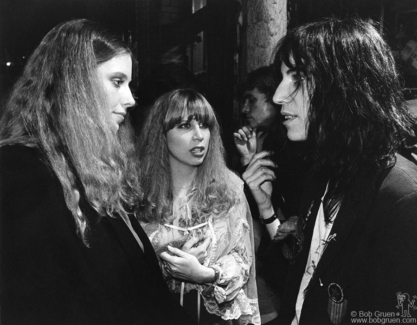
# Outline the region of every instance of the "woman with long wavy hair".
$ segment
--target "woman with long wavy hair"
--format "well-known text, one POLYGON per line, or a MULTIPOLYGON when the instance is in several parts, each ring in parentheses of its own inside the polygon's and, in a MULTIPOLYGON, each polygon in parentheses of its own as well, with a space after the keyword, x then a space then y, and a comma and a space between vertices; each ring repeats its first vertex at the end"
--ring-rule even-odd
POLYGON ((0 123, 1 228, 2 324, 129 324, 138 322, 142 324, 181 324, 188 322, 179 306, 172 300, 160 273, 155 255, 147 238, 136 219, 132 218, 141 194, 131 128, 125 113, 136 103, 128 86, 132 78, 132 53, 116 34, 91 21, 81 19, 59 24, 48 33, 29 59, 20 78, 14 87, 0 123), (156 283, 151 289, 147 285, 150 278, 156 283))
POLYGON ((241 324, 259 324, 259 313, 256 292, 252 220, 243 191, 243 182, 226 167, 218 122, 210 105, 202 95, 192 89, 178 89, 170 92, 160 97, 150 111, 137 143, 140 152, 141 182, 144 193, 139 218, 155 249, 160 256, 161 266, 170 289, 197 320, 200 316, 200 324, 222 324, 235 319, 241 324), (205 308, 199 308, 201 295, 205 308))
POLYGON ((280 324, 336 324, 354 322, 357 312, 366 311, 373 315, 378 311, 393 311, 392 301, 406 293, 417 291, 416 265, 417 243, 415 234, 417 227, 417 166, 399 154, 408 139, 412 136, 413 119, 405 105, 399 77, 393 55, 383 37, 371 23, 358 19, 328 19, 300 26, 289 32, 278 44, 274 64, 281 72, 283 78, 275 93, 273 101, 283 106, 281 110, 289 141, 306 141, 312 153, 312 172, 304 194, 298 216, 282 224, 272 216, 274 212, 268 194, 254 175, 263 174, 263 181, 273 179, 273 171, 264 167, 271 166, 263 153, 256 154, 244 176, 257 200, 262 218, 267 219, 270 234, 280 240, 286 237, 295 239, 286 248, 287 256, 291 259, 286 288, 279 316, 280 324))

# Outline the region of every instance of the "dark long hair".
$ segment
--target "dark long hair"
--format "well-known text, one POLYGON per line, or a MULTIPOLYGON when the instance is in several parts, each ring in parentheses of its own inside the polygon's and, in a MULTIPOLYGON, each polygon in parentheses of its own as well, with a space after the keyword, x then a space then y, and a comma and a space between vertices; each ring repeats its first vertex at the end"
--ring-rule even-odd
POLYGON ((80 19, 63 23, 52 29, 44 38, 27 62, 22 76, 15 85, 0 124, 0 145, 19 144, 38 148, 46 161, 55 173, 62 185, 66 203, 74 217, 79 235, 87 245, 87 233, 88 226, 81 202, 87 201, 101 216, 113 216, 117 214, 126 217, 126 206, 136 206, 140 195, 132 131, 128 121, 121 126, 116 137, 108 122, 103 107, 107 107, 101 83, 97 75, 97 66, 121 54, 131 54, 130 50, 117 36, 98 24, 84 19, 80 19))
POLYGON ((185 117, 189 119, 193 118, 208 125, 210 132, 210 140, 207 154, 203 162, 198 168, 196 178, 193 183, 195 187, 193 197, 193 209, 200 218, 212 213, 218 213, 229 210, 237 199, 237 189, 232 188, 228 182, 231 172, 227 169, 224 157, 224 150, 220 135, 220 129, 214 111, 204 96, 192 89, 179 89, 167 93, 161 96, 152 107, 137 142, 138 150, 140 154, 141 180, 144 196, 140 218, 147 222, 165 222, 171 220, 173 200, 171 172, 169 161, 169 153, 166 138, 166 133, 185 117))
POLYGON ((342 20, 334 18, 329 18, 322 21, 307 24, 296 28, 288 33, 278 44, 274 61, 275 67, 280 68, 282 62, 305 77, 298 85, 300 92, 301 82, 306 82, 310 101, 307 140, 313 148, 314 170, 325 175, 329 180, 329 208, 334 208, 336 202, 340 202, 352 179, 361 172, 376 174, 393 163, 397 151, 409 133, 412 119, 404 104, 399 77, 393 56, 387 44, 374 26, 367 22, 353 18, 342 20))

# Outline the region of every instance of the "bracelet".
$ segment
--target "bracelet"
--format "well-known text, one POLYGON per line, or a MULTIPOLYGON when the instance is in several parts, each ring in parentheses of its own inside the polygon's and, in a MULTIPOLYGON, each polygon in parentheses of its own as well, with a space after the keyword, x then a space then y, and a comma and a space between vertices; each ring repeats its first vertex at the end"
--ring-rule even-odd
POLYGON ((217 280, 218 280, 220 276, 220 272, 217 268, 208 266, 210 267, 210 268, 214 270, 215 274, 213 283, 217 282, 217 280))
POLYGON ((262 224, 267 225, 265 224, 269 224, 273 222, 277 219, 275 212, 272 216, 266 219, 264 219, 260 216, 259 218, 262 224))

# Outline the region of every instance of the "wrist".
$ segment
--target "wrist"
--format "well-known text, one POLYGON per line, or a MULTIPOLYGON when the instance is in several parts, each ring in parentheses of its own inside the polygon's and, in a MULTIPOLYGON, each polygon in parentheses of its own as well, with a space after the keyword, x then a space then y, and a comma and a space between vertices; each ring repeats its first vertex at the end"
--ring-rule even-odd
POLYGON ((274 208, 272 206, 268 206, 270 207, 263 209, 259 209, 260 215, 260 219, 267 219, 271 217, 276 214, 275 213, 274 208))
POLYGON ((261 217, 260 218, 261 223, 265 225, 267 225, 273 223, 276 219, 277 221, 277 218, 275 214, 272 215, 272 216, 266 219, 265 219, 261 217))
POLYGON ((202 269, 200 273, 200 280, 199 282, 200 284, 205 283, 214 283, 216 280, 216 273, 214 269, 215 268, 210 267, 202 266, 202 269))
POLYGON ((210 266, 208 267, 211 268, 214 272, 213 284, 217 282, 220 277, 220 269, 218 267, 210 266))

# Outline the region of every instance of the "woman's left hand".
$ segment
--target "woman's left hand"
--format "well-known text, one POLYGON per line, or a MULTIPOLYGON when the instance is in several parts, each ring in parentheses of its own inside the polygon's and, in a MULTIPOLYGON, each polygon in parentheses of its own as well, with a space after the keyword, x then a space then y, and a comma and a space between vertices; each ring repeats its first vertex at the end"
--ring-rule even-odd
POLYGON ((161 253, 160 257, 164 260, 167 265, 166 269, 174 278, 190 282, 199 283, 209 283, 214 281, 215 275, 214 270, 205 266, 201 265, 196 257, 179 249, 169 246, 168 245, 168 249, 171 254, 167 253, 168 252, 161 253))

